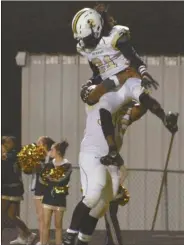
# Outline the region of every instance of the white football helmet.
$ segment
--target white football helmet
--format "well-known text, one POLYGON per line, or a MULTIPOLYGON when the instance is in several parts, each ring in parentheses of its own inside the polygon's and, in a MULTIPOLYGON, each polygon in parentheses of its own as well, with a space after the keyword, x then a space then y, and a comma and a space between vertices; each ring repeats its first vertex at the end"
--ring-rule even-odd
POLYGON ((78 12, 77 13, 74 17, 72 23, 72 28, 74 36, 75 39, 84 41, 86 38, 91 37, 95 39, 99 39, 100 38, 103 27, 103 20, 101 16, 98 12, 93 9, 88 8, 84 8, 78 12))

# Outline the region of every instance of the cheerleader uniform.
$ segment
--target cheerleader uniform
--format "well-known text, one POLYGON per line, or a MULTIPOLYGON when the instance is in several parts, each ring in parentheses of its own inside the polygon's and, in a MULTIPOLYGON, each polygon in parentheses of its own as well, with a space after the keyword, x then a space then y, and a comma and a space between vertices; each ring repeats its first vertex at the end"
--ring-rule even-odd
POLYGON ((11 150, 11 151, 7 153, 7 156, 6 160, 2 160, 2 181, 1 198, 5 200, 8 200, 12 202, 19 202, 22 200, 23 200, 24 189, 23 184, 21 171, 18 165, 17 160, 17 151, 15 150, 11 150))
POLYGON ((55 159, 50 163, 49 163, 43 171, 41 175, 40 181, 46 185, 46 187, 44 190, 44 194, 42 202, 44 208, 48 208, 54 210, 62 210, 62 211, 66 210, 66 197, 68 194, 68 183, 69 183, 72 170, 72 166, 71 165, 66 158, 58 165, 58 163, 56 167, 55 163, 55 159), (54 182, 47 180, 44 183, 44 172, 47 171, 51 171, 51 170, 62 166, 63 168, 64 175, 56 182, 54 182))
POLYGON ((44 184, 40 183, 39 179, 40 177, 40 172, 44 169, 45 165, 49 163, 51 160, 52 159, 48 156, 47 156, 44 161, 40 163, 40 171, 35 174, 32 175, 32 181, 31 190, 34 191, 34 198, 37 199, 42 199, 44 194, 44 190, 46 186, 44 184))

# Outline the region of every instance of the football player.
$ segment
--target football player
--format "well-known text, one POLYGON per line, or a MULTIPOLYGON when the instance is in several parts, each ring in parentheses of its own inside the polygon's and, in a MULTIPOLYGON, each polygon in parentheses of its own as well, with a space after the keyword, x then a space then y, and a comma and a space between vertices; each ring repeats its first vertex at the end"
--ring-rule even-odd
MULTIPOLYGON (((78 233, 78 245, 85 241, 85 242, 89 242, 91 235, 90 233, 94 231, 99 217, 103 214, 110 201, 117 195, 118 188, 120 183, 119 166, 106 166, 101 164, 100 159, 108 153, 108 146, 103 134, 101 127, 99 111, 99 103, 95 104, 97 105, 91 106, 86 105, 86 114, 87 114, 85 131, 83 139, 80 146, 79 161, 80 172, 81 178, 81 182, 83 193, 83 198, 77 205, 73 213, 71 223, 69 228, 63 240, 64 244, 68 244, 73 245, 76 236, 78 233)), ((94 89, 96 85, 92 85, 92 89, 94 89)))
POLYGON ((156 89, 158 88, 158 84, 148 72, 146 66, 130 43, 130 32, 128 27, 114 24, 112 18, 109 18, 107 13, 102 7, 96 10, 88 8, 84 8, 75 15, 72 22, 72 27, 74 38, 78 41, 77 48, 78 52, 87 58, 96 78, 84 85, 81 93, 81 97, 84 102, 90 105, 96 104, 99 100, 99 108, 102 130, 109 147, 109 151, 103 160, 115 162, 121 161, 115 141, 115 135, 112 120, 112 114, 125 102, 130 99, 135 99, 147 109, 157 116, 171 133, 174 133, 178 130, 177 125, 177 115, 172 113, 166 114, 160 104, 152 97, 148 94, 148 89, 152 88, 156 89), (89 90, 90 85, 94 83, 99 85, 92 91, 89 90))
MULTIPOLYGON (((108 151, 108 145, 102 133, 99 110, 99 102, 93 106, 86 106, 86 113, 87 115, 85 133, 81 144, 79 158, 79 162, 81 178, 81 182, 83 191, 83 198, 77 205, 73 213, 71 224, 64 237, 63 241, 65 245, 69 244, 73 245, 76 237, 78 233, 77 245, 86 245, 90 240, 99 218, 102 216, 108 207, 109 202, 116 197, 120 184, 120 173, 122 165, 121 166, 115 166, 111 165, 111 162, 106 161, 105 164, 101 164, 100 160, 108 151)), ((123 135, 127 127, 131 124, 131 120, 138 120, 146 111, 146 110, 140 106, 137 114, 137 107, 134 102, 132 104, 122 108, 115 114, 113 118, 117 136, 116 139, 119 150, 122 144, 123 135), (134 114, 134 119, 131 116, 131 110, 134 114)), ((96 85, 92 85, 90 89, 95 89, 96 85)))

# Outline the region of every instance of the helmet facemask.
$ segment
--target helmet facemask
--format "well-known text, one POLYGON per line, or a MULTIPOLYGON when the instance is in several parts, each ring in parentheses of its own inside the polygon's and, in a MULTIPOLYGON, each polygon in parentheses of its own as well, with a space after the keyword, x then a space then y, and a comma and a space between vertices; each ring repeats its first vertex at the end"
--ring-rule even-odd
POLYGON ((84 38, 82 40, 84 44, 85 48, 90 49, 94 49, 98 44, 101 38, 101 33, 99 37, 96 37, 98 36, 94 33, 92 25, 90 26, 91 30, 91 34, 84 38))

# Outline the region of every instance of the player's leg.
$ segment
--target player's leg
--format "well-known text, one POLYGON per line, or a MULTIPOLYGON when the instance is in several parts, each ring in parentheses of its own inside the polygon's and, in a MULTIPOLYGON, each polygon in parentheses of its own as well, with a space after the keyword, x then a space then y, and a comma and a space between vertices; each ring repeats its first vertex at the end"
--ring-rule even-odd
POLYGON ((93 214, 91 214, 91 211, 86 217, 81 224, 81 227, 79 232, 78 235, 76 243, 76 245, 89 245, 87 244, 91 241, 92 235, 95 229, 99 219, 99 217, 93 217, 93 214))
POLYGON ((93 208, 85 219, 83 219, 79 233, 76 245, 89 245, 87 244, 91 241, 92 235, 95 230, 98 220, 105 215, 105 214, 108 209, 110 200, 112 200, 113 196, 112 184, 111 177, 109 173, 107 173, 107 184, 104 189, 100 199, 97 205, 93 208))
POLYGON ((162 120, 162 121, 171 133, 175 133, 178 129, 177 124, 177 115, 172 113, 170 114, 166 114, 160 104, 153 98, 149 95, 141 85, 141 80, 137 78, 129 78, 126 82, 117 92, 113 93, 109 93, 102 96, 99 102, 101 107, 100 112, 101 126, 109 147, 109 154, 102 159, 103 164, 108 164, 108 162, 112 162, 112 164, 121 160, 117 151, 117 147, 115 141, 115 132, 114 126, 112 120, 112 113, 117 109, 129 98, 138 100, 144 107, 144 108, 149 110, 162 120))
POLYGON ((118 208, 118 202, 116 201, 114 201, 110 203, 109 210, 107 211, 105 215, 106 231, 106 241, 105 245, 122 245, 121 231, 120 228, 117 216, 118 208))
POLYGON ((129 98, 129 88, 128 88, 125 83, 117 92, 110 92, 106 94, 105 94, 101 97, 99 102, 100 108, 99 112, 100 114, 101 125, 104 136, 107 142, 109 147, 109 154, 102 159, 103 164, 108 164, 105 162, 108 162, 112 158, 114 162, 118 162, 120 165, 124 163, 122 159, 118 153, 118 151, 115 140, 115 129, 113 123, 112 117, 112 113, 113 113, 121 107, 123 103, 126 103, 129 98))
POLYGON ((126 82, 126 84, 129 89, 129 96, 130 96, 134 99, 138 100, 144 107, 145 108, 149 110, 159 118, 160 118, 163 123, 168 130, 172 133, 175 133, 177 130, 177 117, 176 115, 172 113, 170 114, 166 114, 160 104, 155 98, 151 97, 147 91, 141 86, 141 80, 137 78, 129 78, 126 82))
POLYGON ((111 177, 112 187, 113 195, 113 199, 117 196, 120 184, 121 179, 120 168, 120 167, 115 166, 111 165, 109 166, 108 167, 108 171, 111 177))
POLYGON ((63 242, 64 240, 64 244, 73 244, 76 236, 81 226, 82 221, 88 216, 92 208, 96 206, 99 201, 100 197, 101 197, 102 191, 106 184, 106 177, 107 171, 105 167, 106 166, 101 165, 99 160, 95 155, 91 154, 85 154, 81 153, 79 159, 79 164, 81 169, 82 175, 86 180, 83 179, 82 183, 86 183, 86 186, 82 186, 82 189, 85 189, 85 196, 77 205, 74 210, 72 217, 71 223, 68 230, 64 237, 63 242))
POLYGON ((80 223, 83 217, 89 213, 92 208, 96 206, 96 205, 100 199, 103 190, 106 184, 106 178, 107 172, 106 168, 102 165, 100 164, 99 159, 95 157, 95 155, 84 154, 81 156, 80 167, 85 174, 87 179, 87 186, 84 199, 80 202, 79 202, 74 211, 71 224, 69 229, 76 231, 80 228, 80 223))

